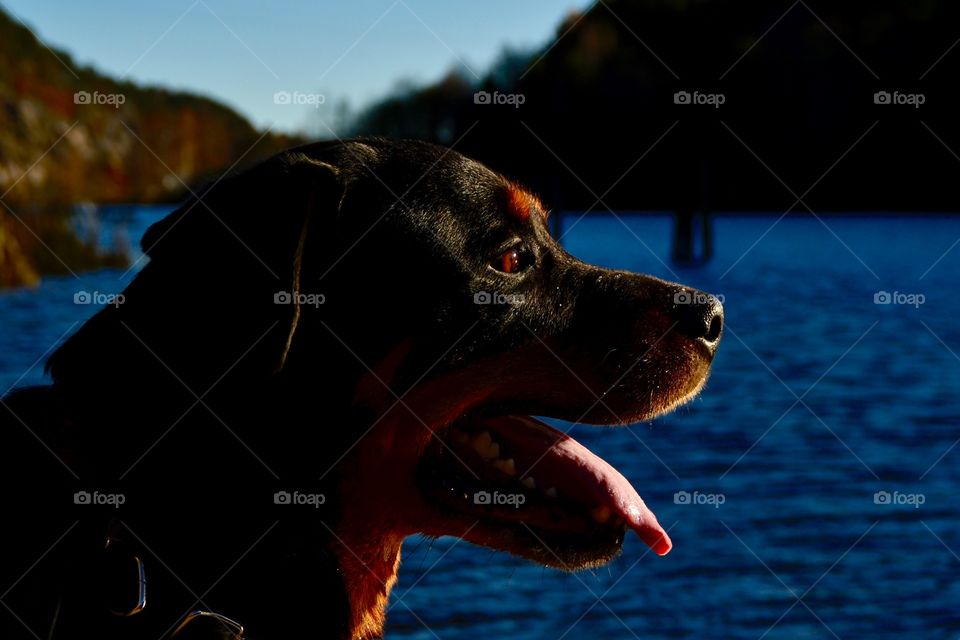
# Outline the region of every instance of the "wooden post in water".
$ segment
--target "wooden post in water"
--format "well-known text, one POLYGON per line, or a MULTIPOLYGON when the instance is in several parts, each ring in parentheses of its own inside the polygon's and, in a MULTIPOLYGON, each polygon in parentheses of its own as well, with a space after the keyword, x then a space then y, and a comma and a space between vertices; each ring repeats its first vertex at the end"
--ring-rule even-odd
POLYGON ((703 210, 700 215, 702 244, 701 257, 701 262, 708 262, 713 256, 713 240, 712 217, 709 210, 703 210))
POLYGON ((692 262, 694 253, 693 220, 693 211, 686 208, 676 210, 674 220, 673 243, 672 248, 671 257, 674 262, 681 264, 688 264, 692 262))
POLYGON ((690 206, 681 196, 681 204, 675 213, 673 240, 671 257, 674 262, 684 265, 701 264, 710 260, 713 255, 713 241, 712 222, 710 214, 710 164, 708 159, 701 159, 699 175, 699 207, 690 206), (699 221, 699 235, 695 223, 699 221), (700 240, 699 252, 697 242, 698 234, 700 240))
POLYGON ((671 259, 678 264, 701 264, 709 261, 713 255, 713 243, 712 218, 707 210, 696 212, 690 209, 679 209, 674 215, 674 227, 671 259))

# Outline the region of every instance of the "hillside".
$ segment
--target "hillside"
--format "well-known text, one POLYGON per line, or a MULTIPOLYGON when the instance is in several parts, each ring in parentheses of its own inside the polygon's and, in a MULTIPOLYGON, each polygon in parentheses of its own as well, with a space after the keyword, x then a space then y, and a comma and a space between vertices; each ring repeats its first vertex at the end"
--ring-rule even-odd
MULTIPOLYGON (((0 287, 34 282, 46 270, 46 252, 31 230, 49 244, 51 234, 77 262, 70 265, 75 271, 101 264, 95 251, 71 243, 66 233, 69 206, 78 202, 154 202, 180 199, 185 192, 183 183, 193 186, 223 171, 248 150, 262 135, 246 119, 229 108, 206 97, 116 81, 92 69, 77 65, 66 51, 48 50, 27 29, 0 9, 0 193, 5 207, 0 207, 0 287), (30 223, 30 230, 14 218, 11 212, 30 223)), ((266 135, 244 159, 245 165, 296 142, 283 136, 266 135)), ((56 260, 50 268, 63 268, 56 260)), ((115 262, 116 256, 103 258, 115 262)))
MULTIPOLYGON (((168 174, 167 166, 189 185, 228 166, 261 136, 247 120, 229 108, 205 97, 116 81, 93 70, 77 65, 68 53, 55 50, 52 54, 23 26, 0 11, 0 187, 4 191, 17 182, 5 200, 36 205, 73 203, 79 201, 108 202, 148 202, 179 197, 183 186, 168 174), (17 181, 62 135, 63 139, 21 180, 17 181)), ((290 143, 287 139, 269 135, 250 156, 260 157, 290 143)))

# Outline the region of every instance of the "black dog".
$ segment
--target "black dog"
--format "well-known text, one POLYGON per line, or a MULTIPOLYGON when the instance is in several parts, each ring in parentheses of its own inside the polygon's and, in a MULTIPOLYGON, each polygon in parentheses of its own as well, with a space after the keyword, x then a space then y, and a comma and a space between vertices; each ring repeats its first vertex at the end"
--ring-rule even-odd
POLYGON ((722 330, 722 309, 713 297, 650 277, 588 266, 567 254, 549 235, 545 209, 519 185, 458 154, 426 143, 372 139, 299 147, 219 183, 150 229, 142 242, 150 261, 124 293, 124 302, 97 313, 49 359, 52 386, 19 391, 3 400, 1 476, 8 494, 2 590, 3 637, 120 638, 198 637, 206 625, 217 639, 240 633, 227 618, 241 621, 249 638, 370 638, 382 636, 385 604, 397 574, 402 540, 410 534, 452 535, 567 570, 599 565, 615 556, 630 528, 660 555, 671 549, 666 533, 623 476, 575 441, 527 416, 533 414, 595 424, 620 424, 650 419, 693 397, 703 386, 722 330))

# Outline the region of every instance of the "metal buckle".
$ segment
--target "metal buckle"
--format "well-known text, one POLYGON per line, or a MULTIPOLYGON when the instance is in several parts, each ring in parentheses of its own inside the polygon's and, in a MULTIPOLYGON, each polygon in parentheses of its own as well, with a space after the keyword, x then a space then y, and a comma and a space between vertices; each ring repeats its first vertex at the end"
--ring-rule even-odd
POLYGON ((177 626, 168 638, 182 640, 235 640, 243 640, 244 629, 241 624, 217 613, 207 611, 197 610, 185 615, 183 619, 177 626))
MULTIPOLYGON (((108 605, 108 609, 114 616, 129 617, 138 614, 146 607, 146 582, 144 566, 140 556, 124 541, 108 535, 104 547, 107 562, 118 562, 127 563, 132 559, 137 592, 132 606, 128 607, 125 602, 123 608, 116 608, 108 605)), ((121 570, 127 570, 129 567, 122 567, 121 570)))

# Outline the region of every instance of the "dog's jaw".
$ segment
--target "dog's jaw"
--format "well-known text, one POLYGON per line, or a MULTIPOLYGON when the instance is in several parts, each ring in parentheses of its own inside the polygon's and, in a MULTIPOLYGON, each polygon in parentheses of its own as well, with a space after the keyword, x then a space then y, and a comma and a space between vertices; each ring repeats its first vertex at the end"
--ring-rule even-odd
MULTIPOLYGON (((431 425, 449 424, 470 405, 480 402, 485 392, 481 391, 474 396, 463 397, 463 385, 456 381, 425 390, 420 388, 398 397, 389 387, 410 348, 409 343, 402 343, 388 354, 357 384, 354 405, 363 406, 371 425, 339 465, 343 486, 339 494, 350 497, 342 506, 342 515, 333 532, 335 549, 350 607, 349 638, 353 640, 382 638, 390 592, 397 580, 403 540, 408 536, 425 532, 424 524, 436 520, 436 513, 425 501, 415 483, 415 468, 433 432, 431 425)), ((465 523, 463 533, 472 527, 465 523)), ((444 530, 436 535, 452 533, 444 530)))

